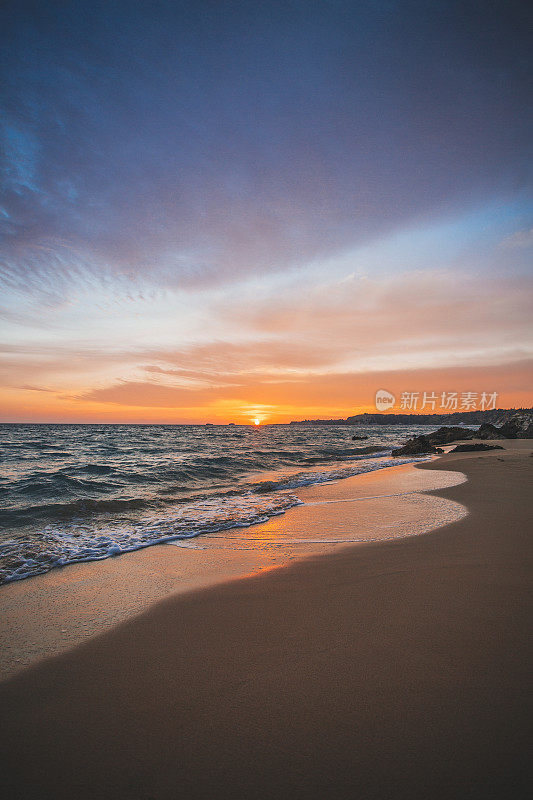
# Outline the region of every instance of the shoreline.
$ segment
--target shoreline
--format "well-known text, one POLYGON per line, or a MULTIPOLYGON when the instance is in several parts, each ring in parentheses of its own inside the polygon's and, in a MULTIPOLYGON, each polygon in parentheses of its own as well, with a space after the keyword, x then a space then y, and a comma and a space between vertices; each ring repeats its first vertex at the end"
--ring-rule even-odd
POLYGON ((79 562, 0 587, 0 616, 4 633, 0 656, 0 681, 45 658, 60 654, 148 610, 153 604, 171 597, 250 577, 272 569, 285 568, 299 560, 328 553, 350 545, 410 535, 422 535, 467 512, 448 501, 428 497, 429 489, 462 483, 466 478, 459 472, 421 473, 416 469, 417 461, 360 474, 332 482, 301 487, 297 491, 302 503, 260 524, 152 546, 99 561, 79 562), (334 506, 342 502, 342 513, 334 506))
POLYGON ((78 503, 85 502, 80 499, 58 504, 61 509, 81 512, 80 518, 42 522, 35 528, 35 521, 26 528, 10 527, 7 513, 4 536, 0 542, 1 553, 0 586, 43 575, 55 569, 81 563, 104 560, 161 544, 192 546, 197 538, 204 540, 207 535, 252 527, 299 504, 295 493, 310 486, 324 484, 407 463, 417 463, 417 456, 394 459, 385 444, 378 447, 381 452, 357 453, 350 459, 315 465, 309 473, 302 471, 302 465, 249 472, 244 481, 212 491, 206 486, 206 494, 188 498, 169 497, 160 509, 147 510, 157 495, 133 498, 101 499, 109 517, 100 517, 98 510, 104 511, 97 500, 92 517, 84 517, 78 503), (42 533, 46 534, 50 528, 53 535, 66 539, 66 548, 58 552, 40 553, 39 540, 42 533), (122 503, 137 502, 146 508, 122 519, 122 503), (21 549, 15 546, 21 532, 25 543, 21 549), (71 545, 73 537, 78 545, 71 545), (31 552, 36 544, 36 554, 31 552))
MULTIPOLYGON (((16 797, 166 799, 176 798, 395 798, 523 798, 530 778, 531 542, 531 440, 503 442, 504 450, 446 456, 416 468, 420 473, 458 470, 467 475, 468 482, 426 492, 467 507, 469 515, 424 535, 343 547, 337 552, 305 558, 286 568, 165 599, 138 616, 64 654, 31 667, 0 686, 4 718, 9 720, 2 743, 5 784, 16 797)), ((344 512, 347 503, 329 505, 344 512)))

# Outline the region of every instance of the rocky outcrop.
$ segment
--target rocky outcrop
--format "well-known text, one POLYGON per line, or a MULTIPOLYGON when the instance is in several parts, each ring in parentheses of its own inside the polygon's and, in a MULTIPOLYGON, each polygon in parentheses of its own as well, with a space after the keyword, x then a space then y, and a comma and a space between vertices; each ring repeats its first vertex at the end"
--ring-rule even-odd
POLYGON ((456 447, 449 451, 450 453, 473 452, 485 451, 490 450, 501 449, 499 450, 505 449, 499 445, 490 445, 482 443, 468 443, 466 444, 457 445, 456 447))
POLYGON ((404 446, 392 451, 392 456, 417 455, 443 453, 442 449, 437 445, 446 445, 456 441, 474 438, 476 436, 476 432, 470 429, 455 426, 453 427, 442 427, 435 431, 429 434, 416 436, 408 440, 404 446))
POLYGON ((533 438, 533 416, 530 414, 515 414, 511 419, 506 422, 498 429, 500 433, 504 438, 513 439, 526 439, 533 438))
POLYGON ((476 433, 475 436, 476 439, 487 439, 491 440, 498 439, 506 439, 505 435, 501 433, 501 429, 492 424, 488 423, 483 423, 480 427, 476 433))
POLYGON ((465 440, 477 437, 476 431, 456 426, 450 427, 445 426, 432 433, 426 435, 429 442, 434 445, 445 445, 457 441, 465 440))
MULTIPOLYGON (((483 423, 477 431, 471 429, 455 426, 445 426, 429 434, 416 436, 408 440, 404 446, 391 451, 393 456, 423 455, 444 452, 436 445, 447 445, 457 441, 471 440, 526 439, 533 438, 533 413, 527 411, 515 414, 499 428, 490 423, 483 423)), ((504 449, 497 445, 473 444, 469 445, 465 444, 454 448, 451 452, 472 452, 493 449, 504 449)))
POLYGON ((409 439, 403 447, 392 450, 392 456, 396 457, 403 456, 416 455, 435 454, 443 451, 433 446, 426 435, 421 435, 409 439))

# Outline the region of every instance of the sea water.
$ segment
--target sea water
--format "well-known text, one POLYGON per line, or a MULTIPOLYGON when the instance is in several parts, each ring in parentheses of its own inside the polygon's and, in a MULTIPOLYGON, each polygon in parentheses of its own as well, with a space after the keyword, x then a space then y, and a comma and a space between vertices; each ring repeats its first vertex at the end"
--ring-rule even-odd
POLYGON ((235 531, 260 523, 300 503, 297 489, 420 459, 391 457, 391 449, 400 445, 406 438, 429 430, 425 426, 272 425, 255 426, 0 424, 0 583, 23 579, 70 563, 98 560, 163 542, 189 540, 207 533, 235 531), (362 441, 352 441, 353 435, 369 437, 362 441), (365 452, 372 447, 379 448, 375 453, 365 452))

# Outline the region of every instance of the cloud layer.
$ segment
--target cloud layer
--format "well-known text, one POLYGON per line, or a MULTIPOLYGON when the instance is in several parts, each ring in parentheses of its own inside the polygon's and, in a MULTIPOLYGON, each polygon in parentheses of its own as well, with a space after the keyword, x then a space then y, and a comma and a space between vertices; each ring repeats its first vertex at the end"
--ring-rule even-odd
POLYGON ((131 408, 170 419, 234 418, 264 404, 272 418, 319 413, 343 414, 364 403, 375 376, 398 373, 462 376, 465 369, 501 370, 500 385, 512 402, 532 389, 524 366, 531 354, 531 118, 527 8, 515 2, 343 2, 213 2, 206 0, 141 4, 96 2, 46 3, 21 0, 3 4, 1 55, 4 80, 1 98, 2 194, 0 205, 0 309, 5 419, 131 417, 131 408))
POLYGON ((523 4, 491 3, 492 13, 479 13, 479 3, 327 3, 233 3, 69 4, 7 3, 3 53, 7 76, 3 106, 5 275, 11 280, 57 290, 76 272, 110 271, 179 286, 200 282, 224 281, 251 271, 278 270, 367 239, 408 220, 493 192, 511 192, 527 184, 530 151, 527 52, 523 4))

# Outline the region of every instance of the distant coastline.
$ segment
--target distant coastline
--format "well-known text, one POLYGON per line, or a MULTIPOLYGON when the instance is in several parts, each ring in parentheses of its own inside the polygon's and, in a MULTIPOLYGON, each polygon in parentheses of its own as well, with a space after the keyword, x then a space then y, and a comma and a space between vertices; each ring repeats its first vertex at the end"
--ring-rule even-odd
POLYGON ((476 425, 487 423, 498 425, 504 424, 512 416, 518 413, 533 415, 533 408, 515 408, 511 409, 494 409, 482 411, 469 411, 440 414, 436 413, 427 414, 375 413, 366 413, 350 416, 345 419, 320 419, 292 421, 288 424, 295 425, 411 425, 415 424, 428 425, 455 425, 459 424, 476 425))

